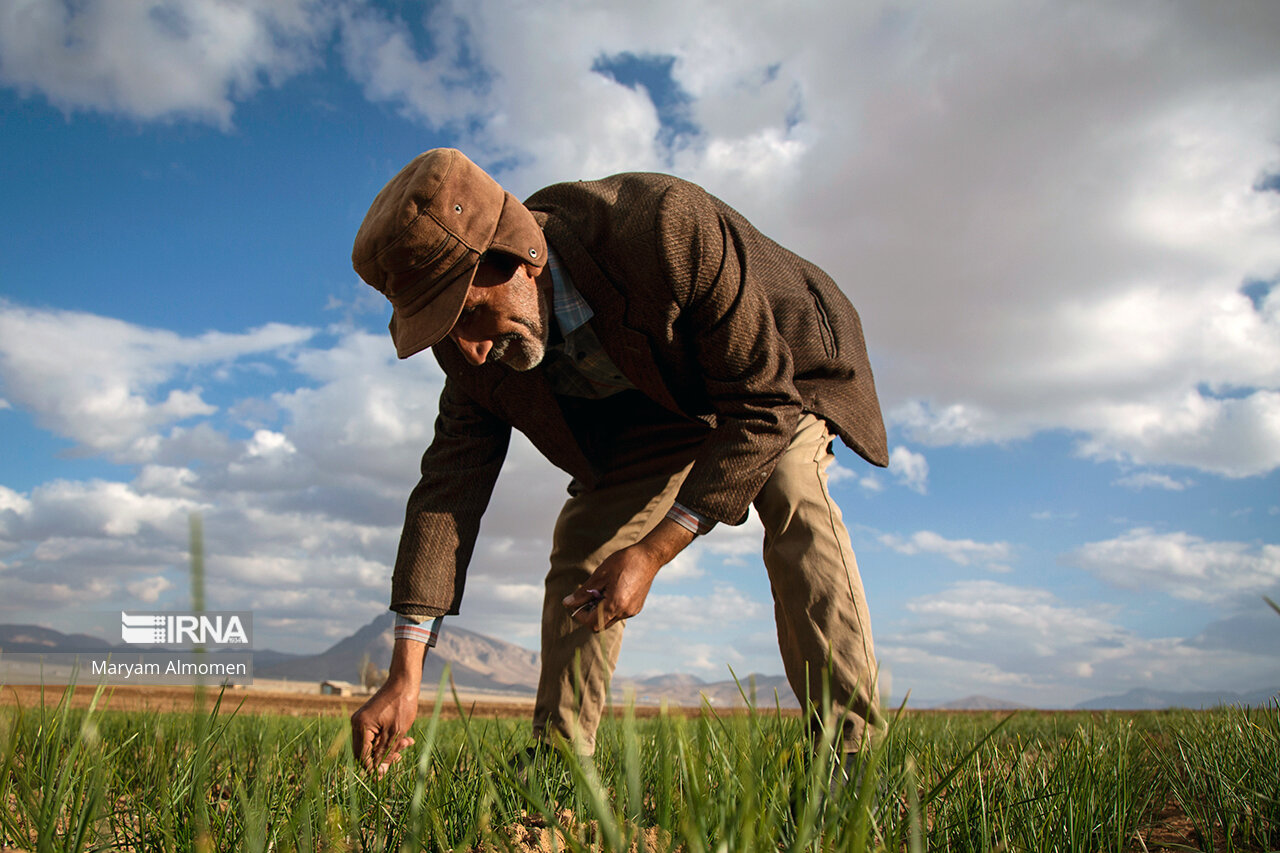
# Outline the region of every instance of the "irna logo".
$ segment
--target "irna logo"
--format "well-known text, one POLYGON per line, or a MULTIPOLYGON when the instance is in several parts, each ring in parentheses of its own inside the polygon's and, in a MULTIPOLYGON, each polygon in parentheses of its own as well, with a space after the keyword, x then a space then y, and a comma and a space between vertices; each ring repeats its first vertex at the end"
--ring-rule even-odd
POLYGON ((121 611, 121 634, 124 642, 134 644, 161 645, 248 645, 250 641, 251 615, 243 612, 129 613, 121 611))

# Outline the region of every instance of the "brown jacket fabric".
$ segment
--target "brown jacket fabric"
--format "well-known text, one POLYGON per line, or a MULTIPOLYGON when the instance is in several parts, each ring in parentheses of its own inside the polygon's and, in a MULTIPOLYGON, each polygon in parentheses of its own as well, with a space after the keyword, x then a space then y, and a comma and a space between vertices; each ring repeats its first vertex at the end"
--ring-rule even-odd
MULTIPOLYGON (((734 210, 693 184, 666 175, 631 173, 595 181, 559 184, 540 190, 526 201, 579 291, 595 312, 591 324, 613 362, 642 393, 671 412, 712 426, 676 499, 687 508, 715 521, 739 524, 791 438, 802 410, 820 414, 845 443, 874 465, 888 465, 886 438, 858 313, 823 271, 761 234, 734 210)), ((479 524, 505 456, 512 426, 520 431, 551 461, 588 489, 603 476, 581 451, 541 369, 519 373, 500 365, 470 366, 447 338, 432 349, 446 374, 434 440, 422 459, 422 479, 410 497, 392 584, 392 610, 423 615, 457 612, 479 524)))

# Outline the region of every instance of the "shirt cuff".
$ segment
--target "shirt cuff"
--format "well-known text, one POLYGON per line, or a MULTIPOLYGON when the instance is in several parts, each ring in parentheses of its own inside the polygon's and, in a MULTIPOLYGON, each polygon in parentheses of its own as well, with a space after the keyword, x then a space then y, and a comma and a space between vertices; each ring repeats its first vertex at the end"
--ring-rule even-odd
POLYGON ((666 514, 666 518, 671 519, 696 535, 701 535, 710 531, 715 525, 715 521, 709 520, 676 502, 666 514))
POLYGON ((423 643, 428 647, 435 647, 437 638, 444 616, 424 619, 420 621, 412 617, 397 613, 394 629, 394 639, 405 639, 423 643))

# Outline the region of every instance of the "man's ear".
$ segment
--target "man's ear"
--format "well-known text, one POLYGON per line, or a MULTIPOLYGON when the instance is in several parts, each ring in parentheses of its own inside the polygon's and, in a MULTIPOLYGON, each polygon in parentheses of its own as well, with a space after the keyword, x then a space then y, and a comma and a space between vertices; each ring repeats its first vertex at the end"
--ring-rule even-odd
POLYGON ((524 269, 525 275, 539 287, 544 288, 549 292, 552 285, 547 266, 537 267, 527 263, 521 263, 524 269))

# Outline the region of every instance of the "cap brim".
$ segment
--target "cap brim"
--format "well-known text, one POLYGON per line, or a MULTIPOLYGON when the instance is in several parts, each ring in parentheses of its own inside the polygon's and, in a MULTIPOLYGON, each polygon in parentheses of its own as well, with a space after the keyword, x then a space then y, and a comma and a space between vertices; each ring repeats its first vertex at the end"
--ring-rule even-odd
POLYGON ((446 286, 441 293, 421 309, 407 317, 394 308, 389 328, 399 359, 405 359, 434 345, 446 336, 456 322, 462 310, 470 285, 473 280, 479 265, 478 259, 476 264, 446 286))

